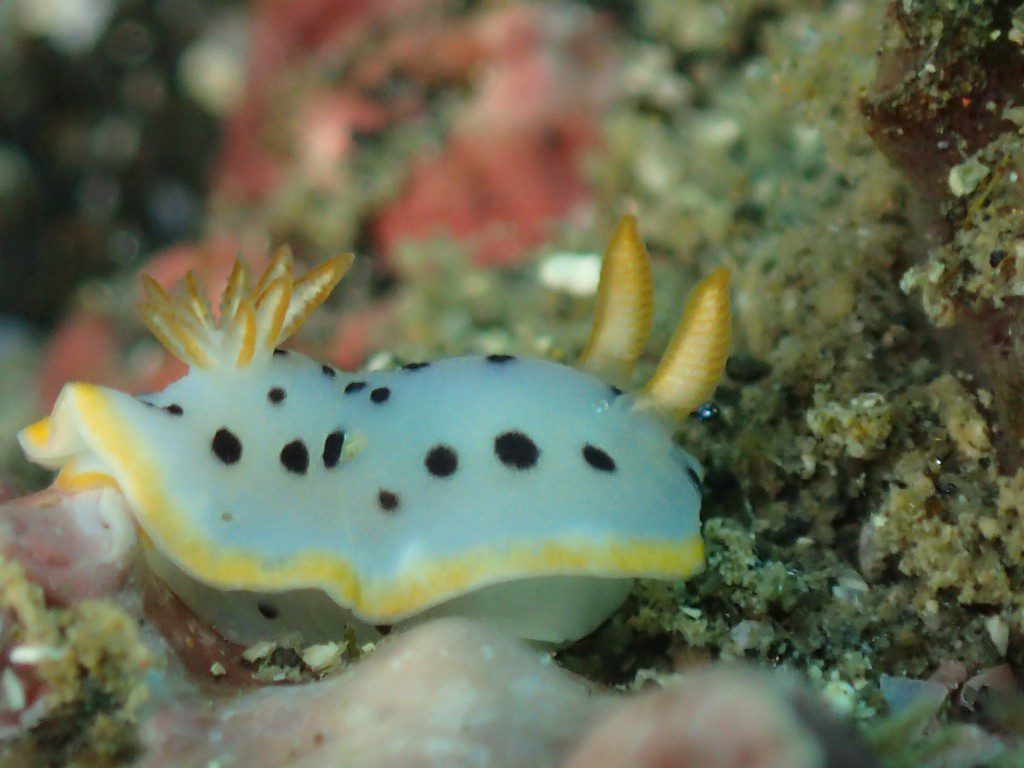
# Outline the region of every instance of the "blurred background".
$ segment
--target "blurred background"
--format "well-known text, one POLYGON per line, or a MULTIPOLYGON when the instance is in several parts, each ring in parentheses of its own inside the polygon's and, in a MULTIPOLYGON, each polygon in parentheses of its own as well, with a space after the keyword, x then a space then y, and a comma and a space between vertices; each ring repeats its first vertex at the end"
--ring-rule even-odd
MULTIPOLYGON (((502 4, 474 13, 477 4, 414 0, 333 3, 314 0, 248 3, 230 0, 8 0, 0 10, 0 315, 41 328, 53 327, 81 280, 137 266, 164 247, 243 227, 277 237, 298 235, 320 249, 359 246, 378 253, 392 247, 403 225, 391 220, 423 208, 423 191, 409 195, 404 208, 385 210, 411 160, 437 154, 455 119, 466 133, 487 133, 530 165, 518 173, 546 170, 539 200, 468 200, 475 210, 448 211, 448 225, 458 231, 471 226, 460 217, 525 218, 525 232, 489 236, 485 256, 502 262, 514 258, 518 248, 541 238, 538 220, 561 215, 585 194, 573 159, 596 138, 587 114, 608 98, 606 76, 616 54, 607 26, 633 14, 625 3, 555 4, 548 8, 502 4), (545 147, 528 147, 516 136, 524 126, 542 136, 545 147), (460 119, 444 114, 473 99, 477 102, 460 119), (313 209, 305 221, 286 221, 303 204, 313 209), (231 208, 238 218, 215 216, 217 206, 231 208), (258 212, 267 218, 254 227, 246 216, 258 212)), ((487 165, 471 140, 449 163, 487 165)), ((425 220, 407 226, 424 230, 425 220)))
POLYGON ((76 284, 83 279, 141 263, 145 256, 168 244, 200 234, 205 199, 220 141, 222 119, 242 95, 250 24, 247 9, 242 2, 138 2, 111 0, 14 0, 0 4, 0 271, 0 312, 10 321, 21 319, 43 329, 54 325, 76 284))

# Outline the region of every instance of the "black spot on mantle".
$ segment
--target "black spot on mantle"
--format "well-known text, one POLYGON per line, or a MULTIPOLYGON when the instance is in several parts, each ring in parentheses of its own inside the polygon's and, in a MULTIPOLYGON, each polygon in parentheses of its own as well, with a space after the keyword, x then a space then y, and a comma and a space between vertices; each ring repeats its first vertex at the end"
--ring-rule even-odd
POLYGON ((583 447, 582 452, 583 457, 588 464, 595 469, 605 472, 614 472, 616 469, 616 464, 610 455, 600 448, 588 443, 583 447))
POLYGON ((214 454, 222 463, 230 465, 237 463, 241 457, 243 449, 241 442, 237 436, 231 431, 225 427, 221 427, 215 434, 211 442, 211 448, 214 454))
POLYGON ((342 429, 329 433, 325 440, 322 455, 322 460, 326 468, 333 468, 338 464, 344 444, 345 438, 345 433, 342 429))
POLYGON ((424 460, 424 464, 430 474, 436 477, 447 477, 451 475, 456 471, 458 464, 458 456, 454 449, 446 445, 436 445, 429 450, 426 455, 424 460))
POLYGON ((519 470, 529 469, 536 465, 540 452, 533 440, 520 431, 509 431, 496 436, 494 443, 494 452, 501 463, 511 468, 519 470))
POLYGON ((305 475, 307 471, 309 460, 308 449, 303 441, 297 439, 285 445, 281 450, 279 457, 281 463, 288 471, 296 474, 305 475))
POLYGON ((378 493, 378 502, 381 509, 386 512, 395 512, 399 506, 399 498, 397 494, 389 490, 381 489, 378 493))

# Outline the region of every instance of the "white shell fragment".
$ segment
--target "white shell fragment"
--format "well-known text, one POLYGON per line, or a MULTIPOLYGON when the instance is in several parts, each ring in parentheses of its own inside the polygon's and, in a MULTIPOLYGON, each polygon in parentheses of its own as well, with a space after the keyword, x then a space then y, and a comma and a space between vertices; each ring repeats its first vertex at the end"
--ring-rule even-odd
POLYGON ((547 287, 577 297, 591 296, 596 293, 599 283, 601 264, 601 257, 595 253, 557 253, 547 257, 541 262, 538 271, 540 282, 547 287))

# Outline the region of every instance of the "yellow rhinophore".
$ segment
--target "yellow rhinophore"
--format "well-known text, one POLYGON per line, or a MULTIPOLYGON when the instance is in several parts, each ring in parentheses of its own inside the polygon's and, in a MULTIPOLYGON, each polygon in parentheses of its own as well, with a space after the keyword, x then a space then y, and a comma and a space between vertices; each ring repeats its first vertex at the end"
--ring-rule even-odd
POLYGON ((718 268, 694 289, 655 373, 637 395, 637 407, 652 409, 671 422, 678 422, 711 396, 724 370, 727 359, 731 332, 730 304, 728 291, 729 273, 725 268, 718 268))
POLYGON ((590 336, 578 360, 579 367, 622 387, 628 386, 634 367, 642 352, 651 330, 653 311, 653 287, 648 254, 639 234, 635 216, 624 216, 620 222, 604 254, 595 311, 595 317, 590 336))

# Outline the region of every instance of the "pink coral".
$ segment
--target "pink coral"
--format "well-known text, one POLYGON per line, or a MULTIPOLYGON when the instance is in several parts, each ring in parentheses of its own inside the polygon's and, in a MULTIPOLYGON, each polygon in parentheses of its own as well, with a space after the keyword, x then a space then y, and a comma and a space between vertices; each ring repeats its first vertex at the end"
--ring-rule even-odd
POLYGON ((367 357, 387 339, 395 321, 395 301, 388 301, 344 313, 339 319, 335 327, 332 340, 325 351, 325 357, 338 367, 348 370, 356 370, 364 363, 367 357))
POLYGON ((229 122, 216 195, 259 205, 291 177, 329 194, 350 158, 355 134, 380 134, 391 126, 431 112, 427 89, 457 83, 470 94, 437 155, 418 158, 400 195, 383 206, 373 222, 374 242, 388 258, 400 242, 444 231, 471 238, 481 264, 508 263, 552 233, 550 225, 590 199, 580 164, 584 155, 598 146, 597 118, 613 97, 617 54, 602 18, 578 8, 516 4, 451 19, 433 2, 353 3, 342 10, 315 0, 257 4, 251 72, 246 98, 229 122), (334 81, 317 77, 317 85, 305 86, 302 74, 312 61, 342 59, 360 47, 367 51, 334 81), (412 87, 395 90, 388 82, 396 78, 412 87))
POLYGON ((18 561, 24 568, 28 577, 42 587, 49 602, 63 605, 111 594, 120 587, 125 577, 136 542, 135 526, 119 493, 111 489, 102 489, 70 495, 51 489, 0 506, 0 555, 18 561))
POLYGON ((414 168, 405 194, 377 218, 374 225, 375 239, 384 254, 392 254, 401 241, 444 233, 469 240, 476 261, 489 265, 514 263, 529 247, 538 245, 552 234, 552 224, 589 197, 578 168, 583 152, 594 144, 595 134, 585 120, 575 124, 567 121, 534 131, 470 133, 453 137, 443 156, 419 162, 414 168))
POLYGON ((54 333, 45 352, 39 378, 39 386, 42 403, 46 409, 51 407, 64 384, 68 381, 79 378, 113 386, 127 386, 126 378, 117 364, 119 345, 115 333, 114 320, 86 311, 75 313, 61 323, 54 333))
POLYGON ((280 182, 288 160, 275 150, 270 128, 274 121, 275 105, 289 76, 297 66, 316 56, 329 56, 331 50, 340 50, 381 21, 408 13, 429 3, 425 0, 352 0, 342 3, 331 0, 253 0, 252 44, 249 73, 245 96, 238 108, 228 121, 225 146, 221 154, 217 186, 223 192, 234 198, 255 202, 264 199, 280 182))
POLYGON ((476 80, 476 95, 455 125, 444 149, 435 157, 418 160, 403 194, 376 217, 373 236, 386 256, 403 240, 426 237, 441 231, 469 241, 479 264, 509 264, 552 234, 551 224, 587 204, 591 195, 582 174, 581 159, 598 146, 597 118, 614 91, 610 79, 616 55, 594 16, 566 17, 567 11, 517 5, 483 17, 470 29, 487 55, 487 73, 476 80))

